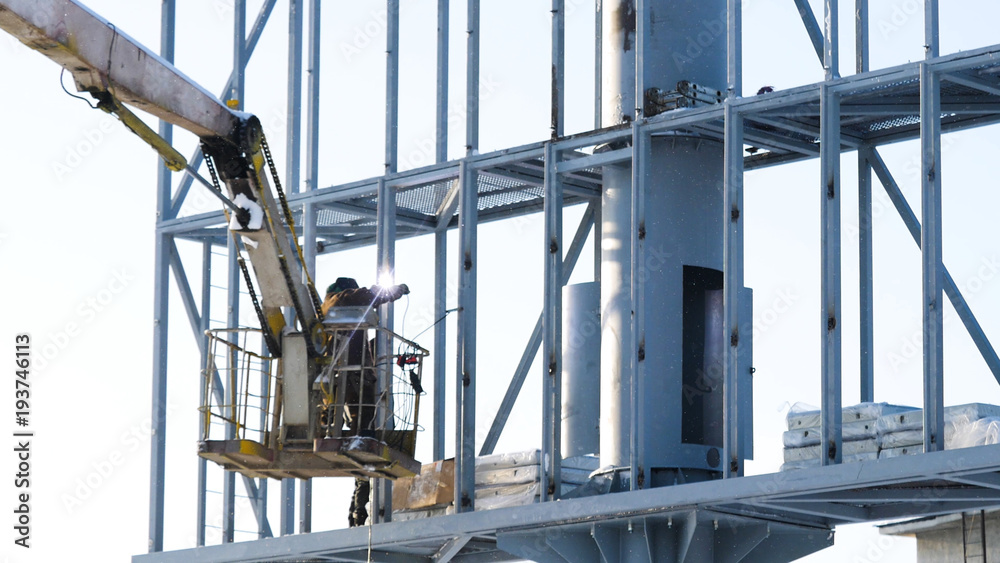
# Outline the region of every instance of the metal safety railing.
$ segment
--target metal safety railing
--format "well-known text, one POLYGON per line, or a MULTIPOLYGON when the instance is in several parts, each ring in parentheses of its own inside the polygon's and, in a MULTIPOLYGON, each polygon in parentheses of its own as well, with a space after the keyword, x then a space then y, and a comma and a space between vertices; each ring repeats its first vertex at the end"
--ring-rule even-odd
POLYGON ((313 385, 318 395, 319 437, 334 438, 353 436, 373 437, 398 450, 413 455, 418 427, 419 397, 423 392, 421 384, 423 361, 428 352, 416 344, 374 323, 363 321, 355 323, 325 324, 326 345, 321 367, 313 385))
POLYGON ((274 398, 277 387, 276 363, 275 358, 263 354, 263 335, 260 329, 218 329, 206 331, 208 352, 206 364, 202 372, 203 380, 202 403, 200 407, 202 440, 252 440, 265 445, 270 444, 277 410, 274 398))

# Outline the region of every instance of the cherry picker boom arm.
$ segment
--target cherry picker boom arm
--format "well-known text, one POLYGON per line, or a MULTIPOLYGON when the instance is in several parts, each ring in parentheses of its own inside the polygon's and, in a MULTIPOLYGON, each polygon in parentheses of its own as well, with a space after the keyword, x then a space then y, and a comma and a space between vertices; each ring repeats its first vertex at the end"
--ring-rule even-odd
MULTIPOLYGON (((260 308, 262 327, 268 333, 273 355, 281 355, 280 342, 285 323, 281 307, 293 307, 305 333, 311 336, 318 321, 316 289, 301 280, 301 254, 292 248, 288 231, 291 223, 286 207, 277 205, 267 178, 270 157, 259 120, 250 114, 233 110, 169 63, 75 0, 0 0, 0 27, 71 72, 79 91, 88 93, 98 100, 98 107, 113 114, 160 153, 171 170, 183 170, 187 165, 185 159, 122 104, 133 106, 197 135, 236 207, 240 208, 229 228, 238 232, 252 263, 261 299, 260 308)), ((313 338, 306 337, 312 356, 317 353, 313 346, 313 338)))

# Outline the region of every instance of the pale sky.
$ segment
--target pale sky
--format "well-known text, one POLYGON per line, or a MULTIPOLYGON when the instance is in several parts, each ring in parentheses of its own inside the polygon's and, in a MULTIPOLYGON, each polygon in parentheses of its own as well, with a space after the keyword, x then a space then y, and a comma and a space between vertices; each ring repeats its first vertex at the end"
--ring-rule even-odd
MULTIPOLYGON (((0 145, 6 212, 0 215, 0 259, 4 263, 2 333, 12 356, 14 334, 28 332, 33 337, 35 369, 31 376, 32 483, 32 549, 13 548, 9 521, 1 555, 14 562, 42 562, 100 552, 100 559, 120 561, 147 550, 156 154, 114 120, 62 92, 58 66, 0 32, 0 68, 6 78, 0 101, 5 110, 0 145)), ((749 473, 773 473, 781 463, 781 433, 790 404, 819 402, 819 162, 810 160, 746 175, 746 285, 755 289, 755 454, 749 473)), ((328 3, 324 9, 320 167, 320 185, 325 187, 381 174, 383 158, 384 44, 383 1, 328 3)), ((483 226, 480 231, 479 428, 484 437, 542 304, 542 220, 536 215, 483 226)), ((483 1, 481 152, 548 139, 549 2, 545 0, 483 1)), ((990 159, 1000 147, 995 126, 943 137, 944 261, 988 335, 1000 343, 1000 248, 993 228, 1000 195, 990 159)), ((875 400, 910 405, 921 404, 920 254, 879 186, 875 186, 875 400)), ((193 547, 199 362, 189 323, 171 282, 166 548, 193 547)), ((791 2, 786 0, 744 1, 744 91, 752 93, 765 84, 784 89, 821 80, 823 73, 791 2)), ((435 0, 406 0, 402 3, 401 50, 400 169, 431 163, 433 135, 435 0)), ((231 69, 231 0, 178 1, 177 67, 218 94, 231 69)), ((280 170, 284 171, 287 3, 279 2, 248 69, 245 108, 262 119, 280 170)), ((844 405, 858 402, 856 156, 843 157, 844 405)), ((567 133, 588 130, 592 124, 592 1, 567 0, 567 133)), ((1000 403, 1000 389, 949 305, 945 333, 945 404, 1000 403)), ((922 4, 916 0, 871 3, 872 69, 923 59, 922 4)), ((399 242, 396 277, 414 290, 396 309, 404 336, 413 336, 432 322, 431 238, 399 242)), ((998 43, 1000 4, 983 0, 941 3, 942 54, 998 43)), ((802 561, 913 561, 913 540, 881 537, 867 524, 837 529, 837 545, 802 561)), ((152 50, 158 49, 160 1, 91 0, 87 5, 152 50)), ((464 2, 452 1, 450 157, 460 157, 464 146, 464 2)), ((539 445, 539 366, 534 367, 496 451, 531 450, 539 445)), ((315 483, 313 531, 344 527, 350 481, 325 479, 315 483)), ((374 248, 321 257, 317 279, 322 288, 338 275, 353 275, 364 285, 375 282, 374 248)), ((882 148, 881 153, 919 217, 919 152, 911 141, 882 148)), ((853 2, 841 2, 842 75, 853 72, 853 2)), ((200 292, 198 248, 179 242, 194 293, 200 292)), ((187 211, 216 209, 217 203, 195 185, 187 211)), ((572 282, 590 281, 591 255, 585 251, 572 282)), ((209 522, 219 524, 221 496, 209 493, 209 522)), ((187 156, 195 144, 191 135, 177 132, 174 144, 187 156)), ((430 431, 418 438, 418 459, 430 461, 430 431)), ((213 319, 224 319, 222 290, 214 290, 213 319)), ((582 210, 569 210, 564 221, 570 237, 582 210)), ((278 530, 277 494, 269 504, 270 526, 278 530)), ((429 428, 431 397, 426 396, 421 423, 429 428)), ((4 507, 11 506, 16 491, 8 479, 4 507)), ((237 521, 238 530, 255 530, 251 517, 237 521)), ((248 29, 262 2, 250 1, 248 29)), ((3 467, 16 467, 9 442, 3 467)), ((256 324, 249 307, 243 306, 243 322, 256 324)), ((216 470, 209 489, 222 490, 216 470)), ((813 7, 822 20, 822 1, 812 0, 813 7)), ((237 540, 253 539, 253 533, 237 532, 237 540)), ((218 543, 218 530, 209 530, 210 542, 218 543)), ((432 330, 420 339, 430 349, 432 330)))

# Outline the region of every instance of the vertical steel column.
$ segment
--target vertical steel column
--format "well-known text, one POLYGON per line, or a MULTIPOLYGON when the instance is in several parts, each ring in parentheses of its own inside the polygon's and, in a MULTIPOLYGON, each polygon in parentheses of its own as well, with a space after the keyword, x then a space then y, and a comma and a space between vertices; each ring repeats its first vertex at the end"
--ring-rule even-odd
MULTIPOLYGON (((631 243, 630 286, 632 309, 631 331, 632 336, 628 352, 631 360, 631 373, 628 390, 630 403, 629 446, 630 490, 642 489, 645 478, 643 466, 644 451, 642 447, 645 430, 642 402, 643 391, 641 387, 645 373, 645 282, 649 274, 642 269, 646 267, 645 252, 645 196, 651 150, 651 140, 641 127, 638 119, 632 124, 632 138, 631 227, 630 231, 631 243)), ((642 43, 639 21, 644 13, 637 11, 637 46, 642 43)), ((641 115, 641 106, 637 103, 637 117, 641 115)), ((637 84, 641 83, 641 78, 636 77, 637 84)), ((642 68, 637 59, 637 69, 642 68)), ((642 71, 637 71, 637 76, 641 75, 642 71)))
MULTIPOLYGON (((433 412, 433 439, 432 455, 434 460, 445 459, 446 365, 444 361, 446 353, 446 335, 447 323, 442 320, 447 313, 447 225, 435 231, 435 284, 434 319, 439 322, 434 328, 433 361, 434 365, 433 380, 434 397, 433 412)), ((447 161, 448 145, 448 76, 449 0, 438 0, 436 120, 436 162, 441 163, 447 161)))
POLYGON ((540 497, 542 502, 558 498, 560 492, 562 401, 562 278, 563 260, 562 237, 562 187, 557 171, 558 153, 551 142, 544 146, 544 231, 545 253, 544 276, 543 341, 543 384, 541 468, 542 472, 540 497))
MULTIPOLYGON (((377 192, 377 213, 376 248, 378 259, 378 276, 380 285, 394 283, 395 274, 396 210, 396 190, 383 179, 379 178, 377 192)), ((377 338, 377 360, 382 366, 379 376, 380 382, 379 388, 380 394, 377 423, 381 428, 392 421, 392 398, 391 394, 393 362, 391 358, 393 342, 385 333, 380 333, 377 338), (388 388, 388 393, 381 395, 388 388)), ((391 521, 392 506, 391 501, 392 481, 387 479, 378 479, 374 491, 372 518, 374 523, 391 521)), ((394 304, 386 303, 379 308, 379 325, 389 330, 394 329, 394 304)))
POLYGON ((856 19, 855 35, 856 45, 856 73, 863 73, 869 70, 870 49, 869 32, 869 0, 856 0, 856 9, 855 13, 856 19))
POLYGON ((565 86, 565 17, 564 0, 552 0, 551 9, 552 18, 551 27, 551 121, 550 127, 552 139, 557 139, 564 134, 565 118, 564 114, 565 86))
MULTIPOLYGON (((943 390, 943 261, 942 254, 941 131, 940 79, 927 62, 920 64, 920 129, 922 156, 921 224, 923 344, 923 394, 924 452, 937 451, 945 449, 943 390)), ((925 41, 926 59, 931 60, 939 55, 938 36, 938 1, 926 0, 925 5, 925 41)))
POLYGON ((824 30, 824 55, 823 60, 826 73, 826 80, 831 80, 840 77, 839 70, 839 11, 838 0, 824 0, 825 9, 824 30))
POLYGON ((281 479, 281 486, 280 524, 279 535, 284 536, 294 534, 295 493, 295 479, 281 479))
MULTIPOLYGON (((239 325, 240 271, 238 264, 239 250, 233 236, 227 238, 227 300, 228 304, 227 321, 227 327, 236 329, 239 325)), ((223 471, 222 543, 230 543, 234 542, 235 522, 235 489, 236 473, 232 471, 223 471)), ((230 388, 225 390, 224 396, 235 405, 235 382, 233 377, 228 377, 227 381, 230 388)), ((237 369, 236 363, 238 359, 236 352, 232 350, 228 355, 229 360, 227 368, 231 374, 237 369)), ((236 426, 231 422, 226 422, 226 440, 232 440, 236 438, 236 426)), ((238 333, 232 332, 229 336, 229 342, 234 345, 239 345, 238 333)))
MULTIPOLYGON (((202 332, 202 343, 201 364, 203 368, 207 367, 210 351, 207 337, 204 333, 211 328, 211 281, 212 243, 207 241, 203 243, 201 303, 201 323, 199 328, 202 332)), ((198 493, 196 509, 196 546, 200 547, 205 545, 206 520, 207 502, 206 496, 207 490, 207 460, 199 456, 197 474, 197 489, 198 493)), ((207 404, 206 386, 199 380, 200 398, 199 406, 207 404)), ((198 440, 204 439, 207 428, 203 417, 199 417, 199 431, 198 440)))
POLYGON ((434 460, 441 460, 445 458, 446 374, 445 356, 446 352, 446 324, 445 319, 447 307, 447 229, 440 229, 435 232, 434 262, 435 276, 434 308, 435 312, 434 317, 437 324, 434 328, 434 379, 433 384, 434 394, 433 417, 433 442, 432 455, 434 460))
POLYGON ((447 161, 448 135, 448 96, 449 74, 449 0, 438 0, 437 27, 437 56, 436 107, 436 162, 443 162, 447 161))
MULTIPOLYGON (((634 102, 635 106, 634 115, 634 120, 637 121, 643 117, 643 113, 645 96, 645 88, 644 84, 645 74, 644 57, 646 46, 646 32, 647 24, 646 17, 647 11, 646 4, 646 0, 635 0, 635 83, 634 102)), ((633 411, 633 419, 635 414, 633 411)))
MULTIPOLYGON (((149 552, 158 552, 163 550, 165 483, 165 453, 167 389, 167 374, 170 250, 173 238, 162 232, 158 226, 155 242, 153 337, 153 371, 152 375, 151 442, 149 520, 148 546, 149 552)), ((175 0, 163 0, 161 7, 161 56, 170 63, 174 58, 175 32, 175 0)), ((157 160, 157 222, 169 219, 171 201, 171 174, 162 161, 157 160)), ((160 119, 159 133, 169 144, 172 139, 172 125, 160 119)))
MULTIPOLYGON (((595 0, 595 44, 594 81, 595 85, 594 102, 594 129, 600 129, 602 125, 602 79, 603 75, 602 71, 603 31, 603 11, 602 0, 595 0)), ((599 220, 594 224, 599 224, 599 220)))
POLYGON ((456 441, 455 498, 456 512, 473 511, 475 498, 475 452, 476 314, 477 231, 478 203, 477 184, 474 171, 466 159, 459 164, 460 193, 459 214, 459 246, 460 252, 458 302, 458 350, 456 394, 456 441))
MULTIPOLYGON (((235 101, 237 109, 242 110, 244 106, 246 58, 245 53, 246 0, 235 0, 234 11, 234 69, 235 77, 229 98, 235 101)), ((234 328, 239 327, 240 271, 238 266, 239 250, 234 238, 230 235, 228 242, 227 298, 229 303, 227 323, 227 327, 234 328)), ((235 534, 235 502, 236 472, 225 471, 223 489, 223 514, 222 537, 223 543, 233 543, 235 534)), ((226 432, 226 440, 232 440, 236 438, 235 424, 227 423, 226 432)), ((237 355, 230 351, 230 370, 236 369, 237 355)), ((239 341, 236 333, 231 333, 229 341, 236 345, 239 341)), ((234 390, 230 388, 228 396, 233 396, 234 390)), ((235 385, 234 380, 230 379, 229 385, 235 385)))
MULTIPOLYGON (((321 4, 320 0, 311 0, 308 17, 309 33, 309 47, 307 67, 306 147, 306 175, 305 190, 310 191, 318 189, 318 171, 320 84, 320 52, 321 4)), ((309 533, 311 529, 312 491, 312 481, 307 479, 301 482, 299 490, 299 522, 298 527, 299 533, 309 533)))
POLYGON ((479 64, 480 58, 479 23, 480 7, 479 0, 468 0, 467 29, 467 58, 466 81, 466 154, 472 154, 478 150, 479 130, 479 64))
POLYGON ((739 426, 739 380, 740 300, 743 284, 743 180, 744 170, 743 149, 744 119, 733 103, 742 94, 742 35, 741 31, 742 5, 741 0, 727 0, 727 87, 728 93, 725 110, 724 139, 724 226, 724 272, 723 295, 725 316, 723 320, 724 334, 729 336, 729 345, 725 350, 723 383, 724 395, 723 476, 726 478, 743 475, 742 430, 739 426))
MULTIPOLYGON (((841 337, 842 333, 841 320, 840 163, 840 96, 825 83, 821 90, 821 323, 821 355, 822 359, 821 390, 821 465, 838 464, 842 459, 841 337)), ((824 63, 827 82, 839 77, 839 45, 838 0, 825 0, 824 63)))
POLYGON ((399 41, 399 0, 386 0, 387 18, 386 75, 385 156, 385 173, 390 174, 396 172, 397 166, 398 136, 398 127, 399 55, 398 51, 399 41))
POLYGON ((859 241, 859 257, 860 345, 860 402, 874 402, 874 352, 873 329, 874 317, 873 306, 873 250, 872 227, 872 169, 864 151, 858 151, 858 175, 859 197, 858 209, 859 241))
POLYGON ((286 140, 286 189, 293 194, 300 192, 299 180, 300 176, 300 144, 301 122, 303 28, 303 0, 289 0, 289 30, 288 63, 287 119, 286 140))

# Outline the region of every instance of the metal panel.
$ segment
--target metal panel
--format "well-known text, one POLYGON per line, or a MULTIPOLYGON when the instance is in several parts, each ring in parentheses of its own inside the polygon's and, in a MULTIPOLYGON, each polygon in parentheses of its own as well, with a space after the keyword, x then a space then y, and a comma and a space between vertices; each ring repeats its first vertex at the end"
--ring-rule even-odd
POLYGON ((860 402, 874 402, 874 343, 873 264, 871 164, 867 160, 864 150, 858 152, 858 175, 859 197, 858 210, 859 264, 860 356, 860 402))

